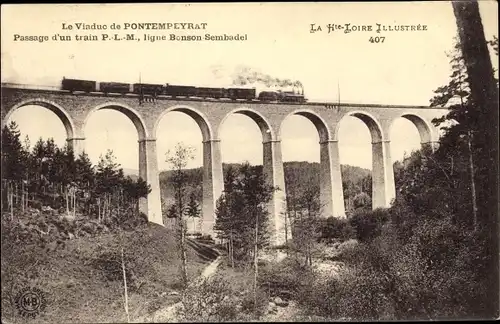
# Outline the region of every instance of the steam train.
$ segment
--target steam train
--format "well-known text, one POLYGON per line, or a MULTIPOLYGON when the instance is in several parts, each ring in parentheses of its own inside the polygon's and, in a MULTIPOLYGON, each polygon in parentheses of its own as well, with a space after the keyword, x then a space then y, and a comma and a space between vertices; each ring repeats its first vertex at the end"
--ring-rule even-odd
POLYGON ((164 84, 156 84, 136 83, 132 84, 115 82, 100 82, 87 80, 71 79, 63 78, 62 83, 62 90, 66 90, 72 92, 78 91, 89 92, 101 92, 106 94, 111 93, 124 94, 131 93, 152 98, 156 98, 160 95, 169 96, 173 98, 180 97, 184 97, 188 98, 192 97, 221 99, 226 98, 233 100, 255 100, 267 102, 289 102, 302 103, 307 101, 302 93, 297 93, 294 91, 262 91, 257 96, 255 87, 251 89, 245 88, 219 88, 164 84))

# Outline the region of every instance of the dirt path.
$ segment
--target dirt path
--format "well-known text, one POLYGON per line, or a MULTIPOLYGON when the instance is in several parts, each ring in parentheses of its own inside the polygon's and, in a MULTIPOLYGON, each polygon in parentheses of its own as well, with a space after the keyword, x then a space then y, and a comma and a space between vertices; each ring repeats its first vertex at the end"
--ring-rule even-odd
MULTIPOLYGON (((151 318, 143 318, 138 322, 152 322, 157 323, 176 322, 175 316, 178 310, 182 306, 182 302, 178 302, 163 309, 156 311, 151 318)), ((217 268, 222 260, 222 256, 219 256, 213 261, 203 270, 202 274, 191 283, 190 287, 199 285, 204 281, 210 277, 216 272, 217 268)))

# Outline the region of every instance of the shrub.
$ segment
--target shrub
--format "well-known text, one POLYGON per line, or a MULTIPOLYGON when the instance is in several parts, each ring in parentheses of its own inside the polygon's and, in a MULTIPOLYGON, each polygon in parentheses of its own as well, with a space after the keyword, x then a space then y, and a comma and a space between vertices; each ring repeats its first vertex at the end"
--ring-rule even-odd
POLYGON ((312 280, 313 274, 311 270, 307 267, 302 265, 302 263, 290 256, 281 262, 270 262, 260 268, 259 281, 259 285, 268 292, 269 296, 279 296, 284 291, 289 291, 293 296, 297 296, 300 292, 303 286, 308 286, 312 280))
POLYGON ((384 295, 388 285, 386 278, 378 276, 374 270, 352 271, 340 274, 337 278, 329 280, 325 283, 319 281, 315 282, 311 285, 303 286, 298 297, 297 301, 306 313, 324 317, 330 320, 348 319, 349 320, 366 320, 389 319, 393 318, 392 313, 392 301, 384 295))
POLYGON ((372 211, 361 211, 355 212, 353 216, 349 220, 349 222, 355 231, 357 239, 363 242, 368 242, 372 240, 376 237, 380 235, 383 226, 390 218, 388 210, 384 209, 377 209, 372 211))
POLYGON ((488 270, 484 265, 484 260, 490 256, 485 248, 481 230, 472 231, 453 224, 452 218, 437 219, 422 217, 412 228, 412 235, 408 238, 400 238, 400 224, 387 223, 379 230, 379 235, 366 242, 354 246, 343 253, 342 257, 349 269, 327 283, 316 282, 308 286, 301 286, 302 290, 297 294, 299 303, 309 313, 335 319, 346 318, 356 320, 377 320, 454 319, 462 317, 472 317, 479 318, 484 315, 485 298, 483 293, 488 284, 488 270))
POLYGON ((324 222, 320 225, 321 237, 321 241, 332 242, 336 240, 341 240, 341 241, 350 239, 355 237, 355 232, 353 228, 349 222, 345 219, 334 217, 330 217, 322 221, 324 222))
POLYGON ((260 287, 257 291, 257 299, 256 297, 257 304, 255 304, 255 300, 254 296, 253 291, 248 291, 242 295, 240 303, 241 307, 241 311, 245 314, 249 315, 251 314, 253 318, 258 318, 263 315, 265 310, 268 305, 269 296, 265 290, 260 287))
POLYGON ((353 206, 355 210, 361 209, 366 210, 371 210, 372 208, 372 199, 367 193, 363 192, 362 192, 358 194, 353 198, 353 206))
POLYGON ((194 322, 218 322, 235 320, 237 317, 237 301, 232 297, 232 292, 228 283, 219 276, 214 276, 216 277, 203 281, 200 286, 189 288, 185 293, 182 299, 182 306, 177 314, 181 321, 194 322))

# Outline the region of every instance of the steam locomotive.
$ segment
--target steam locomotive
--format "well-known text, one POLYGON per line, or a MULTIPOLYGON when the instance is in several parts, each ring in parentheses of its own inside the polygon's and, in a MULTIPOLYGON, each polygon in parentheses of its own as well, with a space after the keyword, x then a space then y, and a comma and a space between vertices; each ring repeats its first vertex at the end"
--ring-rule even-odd
POLYGON ((144 96, 155 98, 160 95, 169 96, 173 98, 180 97, 184 97, 188 98, 192 97, 221 99, 226 98, 233 100, 256 100, 266 102, 289 102, 302 103, 307 101, 303 94, 297 93, 293 91, 263 91, 257 96, 255 87, 251 89, 245 88, 219 88, 164 84, 156 84, 136 83, 132 84, 115 82, 99 82, 87 80, 71 79, 63 78, 62 83, 62 89, 73 92, 77 91, 90 92, 101 92, 106 94, 111 93, 123 94, 132 93, 144 96))

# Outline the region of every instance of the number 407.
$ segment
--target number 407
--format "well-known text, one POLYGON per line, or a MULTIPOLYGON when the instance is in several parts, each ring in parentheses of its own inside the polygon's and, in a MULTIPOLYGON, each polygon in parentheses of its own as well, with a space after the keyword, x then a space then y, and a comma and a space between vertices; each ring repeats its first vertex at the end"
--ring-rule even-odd
POLYGON ((371 37, 369 38, 369 42, 374 43, 384 43, 385 37, 381 36, 382 37, 371 37))

